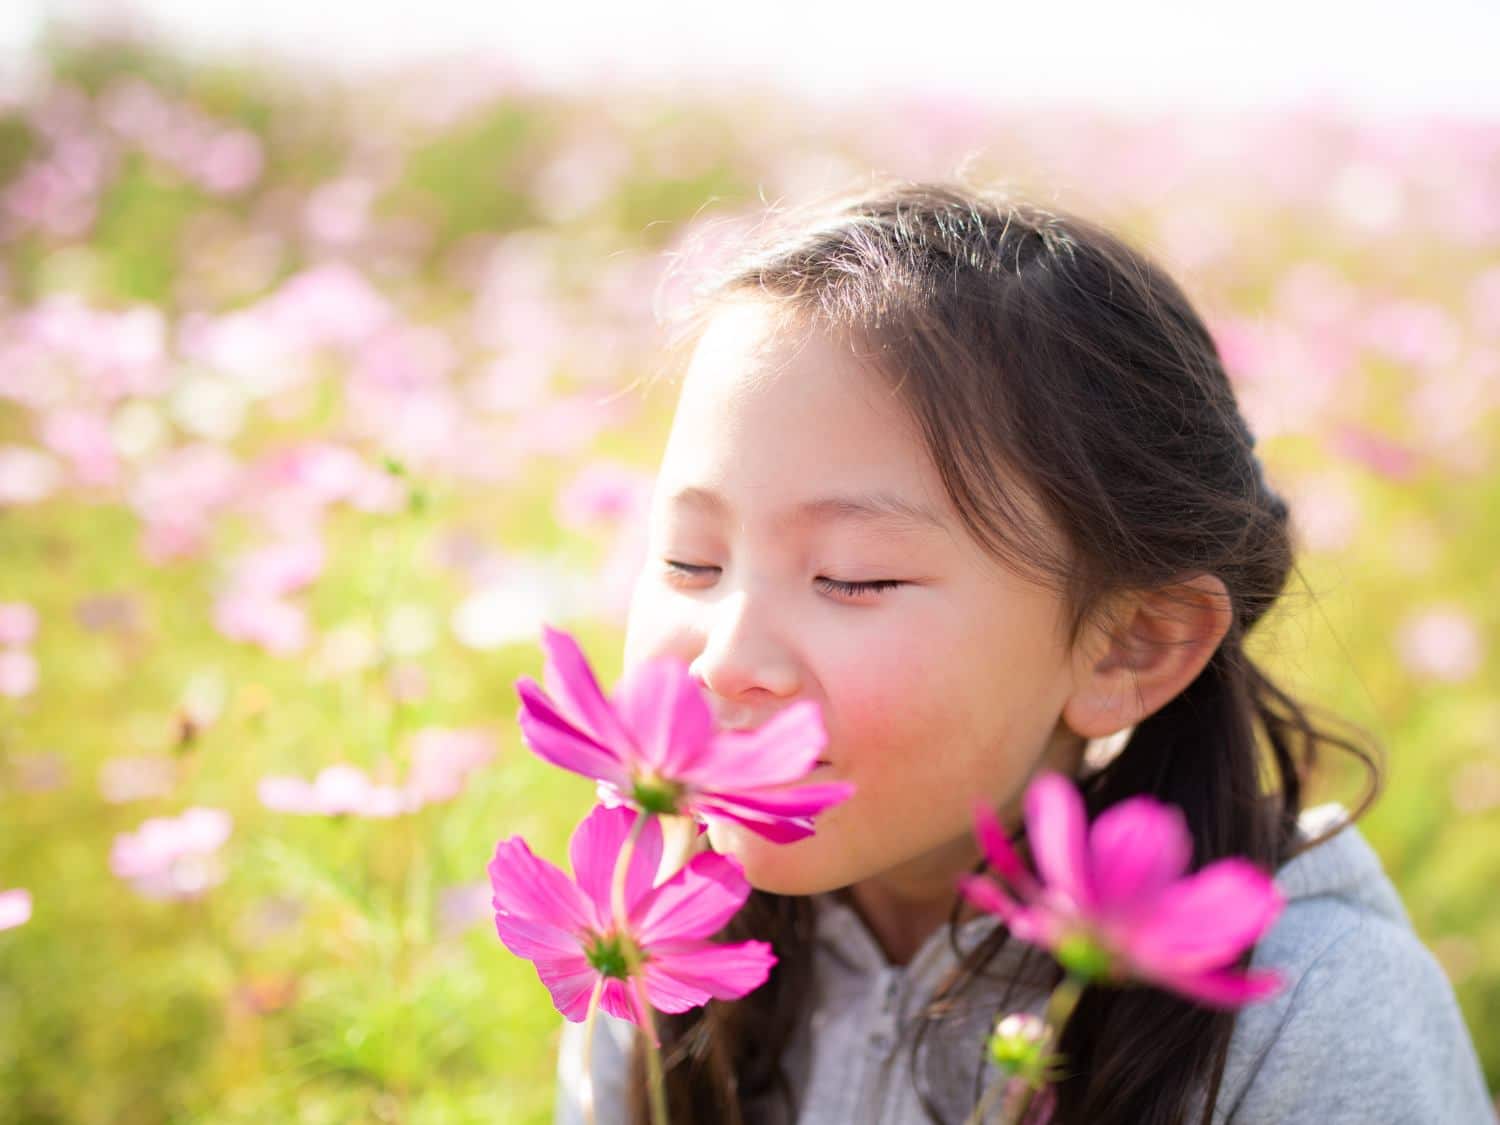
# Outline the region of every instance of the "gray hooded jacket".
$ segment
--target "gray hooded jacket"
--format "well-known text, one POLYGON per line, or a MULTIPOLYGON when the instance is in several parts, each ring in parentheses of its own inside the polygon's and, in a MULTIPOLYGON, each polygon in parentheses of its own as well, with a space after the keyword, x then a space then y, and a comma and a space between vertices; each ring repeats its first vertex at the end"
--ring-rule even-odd
MULTIPOLYGON (((1325 843, 1294 858, 1276 873, 1288 907, 1256 948, 1252 965, 1280 969, 1288 985, 1272 999, 1239 1012, 1213 1120, 1219 1125, 1494 1125, 1495 1111, 1452 989, 1438 964, 1414 933, 1398 894, 1359 830, 1351 824, 1325 843)), ((800 1110, 793 1121, 775 1096, 747 1105, 747 1120, 762 1125, 928 1125, 911 1073, 910 1021, 956 961, 942 926, 905 966, 891 966, 856 914, 831 895, 819 895, 813 993, 783 1059, 800 1110)), ((966 1006, 925 1038, 919 1067, 942 1120, 962 1123, 995 1071, 982 1061, 985 1036, 1001 1010, 1042 1012, 1047 996, 1022 943, 1013 939, 966 991, 966 1006)), ((628 1125, 624 1099, 631 1025, 600 1013, 591 1060, 598 1125, 628 1125)), ((583 1125, 582 1024, 565 1024, 558 1060, 557 1125, 583 1125)), ((1305 811, 1298 823, 1306 839, 1318 836, 1348 815, 1342 805, 1330 804, 1305 811)), ((959 948, 968 950, 995 924, 991 918, 976 918, 959 927, 959 948)))

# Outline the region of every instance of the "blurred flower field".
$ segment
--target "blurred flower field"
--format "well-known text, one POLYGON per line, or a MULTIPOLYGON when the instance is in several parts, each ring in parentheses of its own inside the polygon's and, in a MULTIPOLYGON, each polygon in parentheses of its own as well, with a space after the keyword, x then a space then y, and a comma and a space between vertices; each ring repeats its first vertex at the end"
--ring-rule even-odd
MULTIPOLYGON (((138 42, 54 40, 32 74, 0 91, 0 1087, 4 1122, 549 1122, 558 1017, 533 970, 497 942, 484 872, 498 838, 521 833, 556 861, 594 790, 520 749, 514 679, 538 671, 541 622, 567 625, 613 679, 653 467, 667 421, 665 326, 694 277, 764 206, 886 174, 1002 180, 1115 225, 1167 262, 1210 318, 1275 481, 1291 499, 1303 549, 1302 574, 1257 645, 1290 685, 1371 730, 1387 748, 1387 789, 1363 825, 1459 995, 1494 1090, 1500 1079, 1500 570, 1500 120, 1363 121, 1313 107, 1239 117, 1117 117, 1100 110, 995 108, 894 96, 845 107, 801 105, 791 94, 540 90, 478 65, 420 69, 353 86, 312 75, 187 61, 138 42)), ((1313 797, 1357 801, 1357 778, 1336 769, 1313 797)))

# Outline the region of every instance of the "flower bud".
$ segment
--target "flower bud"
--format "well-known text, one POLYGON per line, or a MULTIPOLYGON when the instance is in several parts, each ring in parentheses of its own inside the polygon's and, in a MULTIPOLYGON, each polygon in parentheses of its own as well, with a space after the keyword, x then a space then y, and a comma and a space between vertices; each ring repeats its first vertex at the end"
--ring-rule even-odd
POLYGON ((1012 1013, 999 1020, 989 1042, 989 1054, 992 1062, 1006 1074, 1029 1077, 1041 1071, 1046 1026, 1042 1019, 1030 1013, 1012 1013))

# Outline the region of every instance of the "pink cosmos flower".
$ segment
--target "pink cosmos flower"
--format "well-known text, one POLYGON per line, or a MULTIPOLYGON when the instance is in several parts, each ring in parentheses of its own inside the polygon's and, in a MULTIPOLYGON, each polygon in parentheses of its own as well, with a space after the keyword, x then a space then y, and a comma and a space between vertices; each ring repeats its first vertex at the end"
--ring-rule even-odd
POLYGON ((32 901, 30 893, 23 889, 0 891, 0 931, 16 927, 30 920, 32 913, 32 901))
POLYGON ((111 848, 110 867, 115 876, 128 880, 145 896, 160 899, 195 898, 224 879, 224 870, 216 854, 231 833, 231 815, 222 809, 194 807, 175 818, 153 818, 146 820, 136 832, 117 835, 111 848))
POLYGON ((236 559, 228 589, 215 600, 214 625, 229 639, 259 644, 269 652, 282 655, 302 650, 308 642, 309 626, 304 609, 283 599, 310 584, 319 576, 325 563, 325 550, 320 539, 311 537, 275 543, 248 552, 236 559))
POLYGON ((98 774, 99 789, 104 800, 113 804, 163 797, 170 794, 177 780, 177 760, 168 755, 113 758, 103 763, 98 774))
POLYGON ((976 875, 960 878, 960 890, 973 904, 1000 917, 1019 939, 1052 951, 1065 966, 1080 975, 1147 982, 1211 1007, 1233 1008, 1268 997, 1283 986, 1275 971, 1239 971, 1227 967, 1266 932, 1283 909, 1283 897, 1270 877, 1244 859, 1223 859, 1187 876, 1192 844, 1182 811, 1141 795, 1118 803, 1088 825, 1083 800, 1068 778, 1049 772, 1035 779, 1024 798, 1027 835, 1041 878, 1041 883, 1020 862, 995 814, 981 804, 975 805, 976 835, 1000 882, 976 875))
POLYGON ((416 732, 412 738, 412 764, 406 788, 415 801, 424 804, 450 801, 461 793, 471 774, 490 762, 497 752, 493 737, 483 730, 430 727, 416 732))
POLYGON ((154 563, 191 555, 203 548, 217 516, 239 497, 244 487, 244 472, 235 458, 221 447, 205 441, 165 452, 143 468, 130 492, 130 502, 145 524, 145 553, 154 563))
POLYGON ((108 419, 102 412, 74 409, 59 409, 43 415, 41 422, 41 438, 44 445, 52 452, 70 462, 75 477, 82 485, 107 488, 116 484, 121 469, 108 419))
POLYGON ((263 778, 258 787, 258 795, 263 805, 272 810, 304 815, 338 816, 343 815, 380 819, 393 817, 412 810, 413 806, 409 794, 399 787, 376 783, 362 770, 349 764, 326 766, 311 783, 296 777, 275 776, 263 778))
POLYGON ((500 841, 488 869, 498 936, 513 954, 533 961, 558 1010, 572 1023, 584 1020, 594 988, 602 980, 601 1009, 645 1028, 652 1025, 628 976, 622 938, 632 941, 641 954, 641 974, 651 1008, 674 1014, 705 1004, 710 998, 735 999, 762 985, 777 959, 765 942, 717 943, 709 941, 739 910, 751 891, 735 859, 704 851, 659 885, 653 885, 664 847, 659 817, 648 817, 631 856, 625 885, 626 934, 619 933, 612 918, 611 895, 615 862, 640 813, 630 808, 600 805, 577 827, 569 843, 573 877, 534 855, 520 836, 500 841))
POLYGON ((335 764, 321 770, 312 782, 290 776, 270 776, 262 779, 257 790, 262 804, 271 810, 304 815, 343 816, 383 819, 415 812, 426 805, 450 801, 461 793, 471 775, 491 760, 497 749, 487 731, 430 727, 417 732, 412 737, 412 769, 403 785, 377 783, 363 770, 348 764, 335 764))
POLYGON ((543 625, 545 693, 530 677, 516 681, 522 703, 519 719, 523 739, 534 752, 553 764, 603 782, 601 796, 610 804, 609 788, 644 811, 731 819, 775 842, 791 842, 813 834, 813 816, 853 794, 853 785, 839 782, 815 783, 786 788, 811 771, 827 740, 818 709, 810 700, 791 704, 754 731, 716 731, 710 708, 684 662, 669 657, 648 661, 626 672, 610 698, 605 698, 578 644, 567 634, 543 625))
POLYGON ((301 606, 254 591, 232 589, 214 601, 213 624, 222 635, 231 640, 257 644, 274 655, 286 655, 300 651, 308 645, 310 629, 306 614, 301 606))
POLYGON ((29 645, 34 639, 38 624, 38 614, 30 604, 23 602, 0 603, 0 646, 18 646, 29 645))
POLYGON ((558 494, 555 508, 558 521, 571 528, 583 528, 595 522, 616 522, 638 515, 648 502, 654 477, 617 462, 601 460, 586 464, 558 494))

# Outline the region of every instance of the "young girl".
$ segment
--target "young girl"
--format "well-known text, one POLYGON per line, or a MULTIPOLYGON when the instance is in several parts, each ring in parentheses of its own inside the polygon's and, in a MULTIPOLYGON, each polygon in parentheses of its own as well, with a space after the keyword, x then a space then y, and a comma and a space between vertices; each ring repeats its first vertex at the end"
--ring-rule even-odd
MULTIPOLYGON (((1076 777, 1091 814, 1138 793, 1180 806, 1195 840, 1194 866, 1240 854, 1275 872, 1289 905, 1252 960, 1285 974, 1285 991, 1236 1015, 1144 987, 1086 992, 1058 1044, 1070 1063, 1051 1117, 1059 1125, 1491 1122, 1478 1060, 1445 977, 1412 931, 1394 887, 1340 805, 1302 810, 1303 782, 1320 746, 1358 754, 1378 789, 1376 767, 1357 745, 1322 730, 1245 655, 1245 637, 1276 600, 1293 565, 1287 506, 1267 483, 1210 335, 1177 285, 1139 253, 1086 221, 947 184, 899 184, 847 198, 774 232, 695 305, 685 339, 694 345, 658 479, 647 560, 630 609, 626 664, 667 653, 687 660, 725 726, 752 727, 797 699, 819 703, 830 738, 818 776, 855 782, 856 795, 820 816, 815 837, 787 846, 714 822, 706 843, 740 860, 755 892, 724 937, 770 940, 780 960, 766 986, 742 999, 659 1019, 673 1122, 898 1125, 965 1121, 998 1073, 984 1061, 985 1038, 1000 1014, 1041 1010, 1060 969, 958 898, 955 880, 984 866, 971 829, 971 801, 988 800, 1020 839, 1020 795, 1043 768, 1076 777)), ((602 1016, 590 1055, 598 1125, 644 1125, 644 1065, 630 1025, 602 1016)), ((582 1025, 564 1027, 557 1120, 583 1122, 582 1025)))

